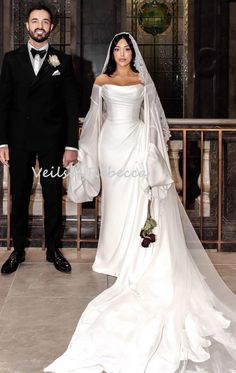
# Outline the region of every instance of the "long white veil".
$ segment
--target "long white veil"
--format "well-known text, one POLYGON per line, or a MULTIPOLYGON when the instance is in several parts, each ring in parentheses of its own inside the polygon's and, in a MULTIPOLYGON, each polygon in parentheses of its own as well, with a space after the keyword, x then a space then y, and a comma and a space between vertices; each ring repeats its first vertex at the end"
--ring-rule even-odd
MULTIPOLYGON (((135 65, 144 84, 144 105, 141 116, 147 128, 146 137, 146 157, 144 166, 147 172, 147 183, 152 189, 152 215, 158 221, 157 236, 162 232, 153 252, 152 257, 143 273, 131 284, 126 269, 122 270, 115 285, 94 299, 89 305, 82 317, 70 346, 72 348, 81 331, 86 335, 90 332, 88 324, 96 322, 97 312, 108 312, 109 305, 119 300, 125 289, 134 289, 148 317, 143 324, 136 347, 137 355, 140 347, 141 355, 150 344, 153 351, 147 350, 148 364, 146 369, 135 371, 149 373, 166 373, 173 372, 236 373, 236 297, 223 281, 214 267, 199 239, 181 203, 174 186, 166 175, 171 171, 166 144, 170 136, 168 124, 156 90, 133 35, 128 34, 133 44, 136 54, 135 65), (166 268, 160 268, 162 255, 167 263, 166 268), (169 350, 169 356, 165 355, 165 345, 169 350)), ((102 118, 101 88, 95 85, 92 93, 90 110, 86 118, 80 141, 81 166, 84 170, 83 178, 76 172, 71 176, 72 184, 69 194, 71 199, 77 202, 90 200, 98 193, 100 188, 97 156, 97 145, 102 118), (87 177, 89 168, 93 172, 87 177)), ((110 45, 102 72, 104 72, 110 56, 110 45)), ((131 256, 126 268, 132 268, 134 258, 131 256)), ((133 308, 129 300, 127 307, 133 308)))

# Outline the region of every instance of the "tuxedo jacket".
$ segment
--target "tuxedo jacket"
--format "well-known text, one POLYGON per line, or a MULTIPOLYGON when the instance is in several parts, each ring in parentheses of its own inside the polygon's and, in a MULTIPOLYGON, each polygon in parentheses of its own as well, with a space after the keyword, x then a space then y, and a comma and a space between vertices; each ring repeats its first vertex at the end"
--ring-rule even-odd
POLYGON ((48 52, 43 64, 37 76, 35 75, 29 54, 27 44, 17 49, 6 54, 3 61, 0 82, 0 144, 7 144, 13 148, 25 149, 29 151, 40 151, 52 149, 52 147, 61 146, 68 146, 77 148, 78 144, 77 138, 78 126, 78 97, 71 57, 49 46, 48 52), (56 55, 61 65, 56 67, 52 66, 49 62, 49 55, 56 55))

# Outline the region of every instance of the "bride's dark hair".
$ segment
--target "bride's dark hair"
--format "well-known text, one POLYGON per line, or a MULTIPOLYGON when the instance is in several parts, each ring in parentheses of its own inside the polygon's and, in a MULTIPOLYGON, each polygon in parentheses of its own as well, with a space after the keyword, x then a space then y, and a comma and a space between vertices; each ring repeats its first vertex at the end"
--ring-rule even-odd
POLYGON ((136 55, 132 42, 129 36, 130 35, 126 33, 122 33, 117 35, 116 35, 112 41, 111 48, 110 46, 110 51, 109 60, 105 68, 104 74, 110 76, 115 72, 116 68, 116 63, 114 57, 114 49, 118 43, 121 39, 125 39, 131 50, 132 54, 132 58, 130 64, 131 70, 137 73, 139 72, 136 68, 134 63, 136 55))

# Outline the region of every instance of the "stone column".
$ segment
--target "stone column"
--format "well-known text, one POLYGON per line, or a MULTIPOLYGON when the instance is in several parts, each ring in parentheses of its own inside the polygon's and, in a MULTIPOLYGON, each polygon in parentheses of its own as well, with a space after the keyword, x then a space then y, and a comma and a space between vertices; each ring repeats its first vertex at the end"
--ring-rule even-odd
MULTIPOLYGON (((211 188, 210 181, 210 141, 204 141, 203 144, 203 157, 202 164, 203 162, 202 169, 202 177, 200 173, 198 180, 198 185, 201 190, 201 195, 196 198, 195 206, 200 216, 201 212, 201 199, 202 197, 203 209, 203 217, 210 217, 210 186, 211 188), (201 177, 202 179, 202 187, 201 184, 201 177)), ((199 146, 201 146, 200 142, 199 141, 199 146)))
POLYGON ((179 170, 179 152, 182 151, 182 146, 183 148, 182 141, 183 140, 173 140, 169 142, 169 156, 172 173, 172 176, 175 183, 175 186, 179 195, 182 190, 183 186, 183 184, 182 179, 179 170))

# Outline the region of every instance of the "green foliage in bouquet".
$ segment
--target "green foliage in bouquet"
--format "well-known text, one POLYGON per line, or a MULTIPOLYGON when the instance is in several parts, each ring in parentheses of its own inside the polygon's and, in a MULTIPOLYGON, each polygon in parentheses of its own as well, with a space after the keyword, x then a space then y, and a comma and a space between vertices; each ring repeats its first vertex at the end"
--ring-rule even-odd
POLYGON ((151 217, 148 217, 146 220, 144 227, 142 229, 145 236, 150 235, 148 234, 152 233, 153 227, 154 229, 157 225, 156 221, 151 217))

